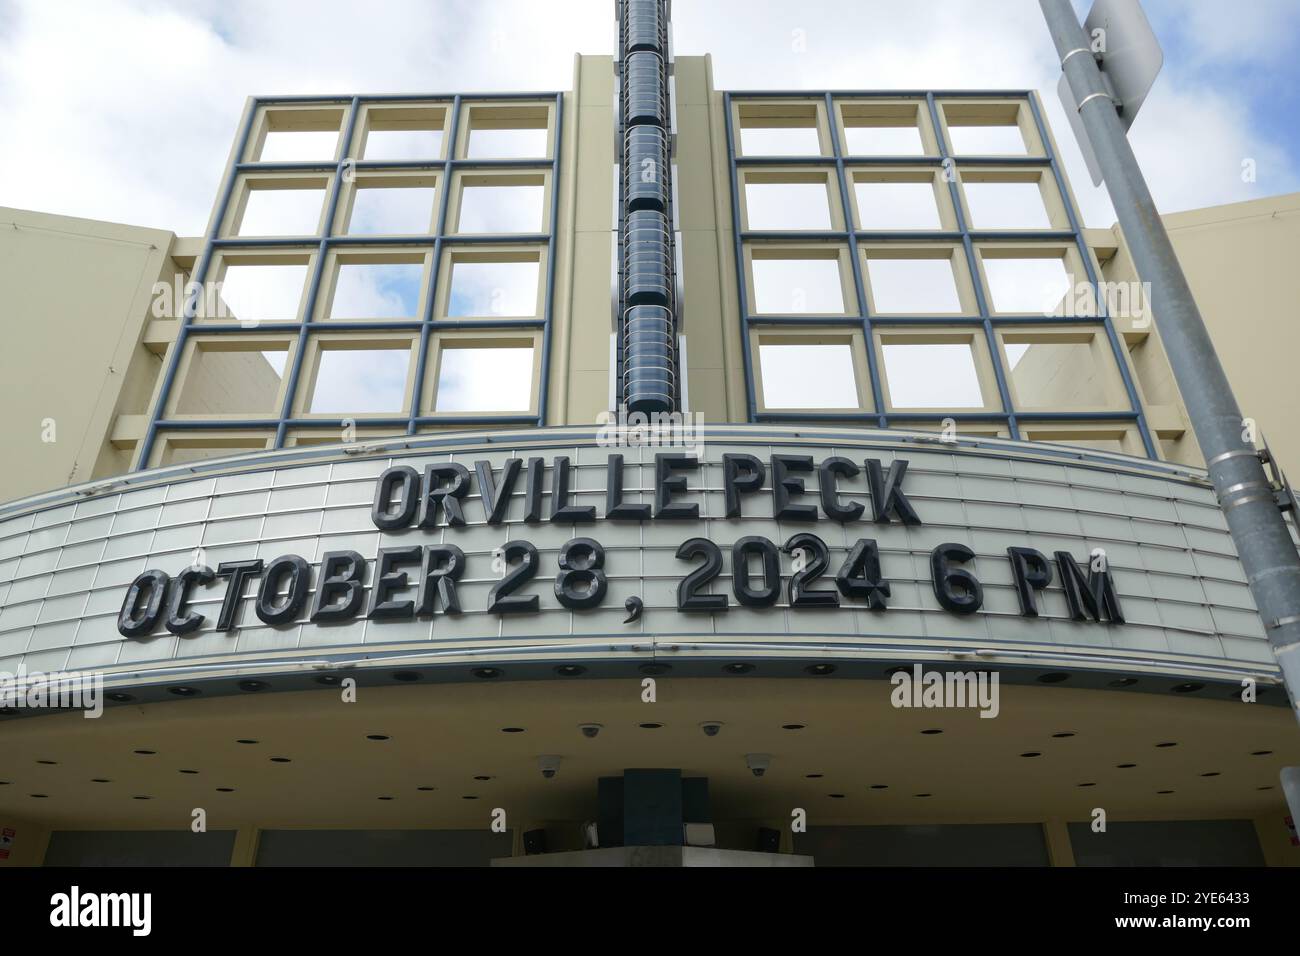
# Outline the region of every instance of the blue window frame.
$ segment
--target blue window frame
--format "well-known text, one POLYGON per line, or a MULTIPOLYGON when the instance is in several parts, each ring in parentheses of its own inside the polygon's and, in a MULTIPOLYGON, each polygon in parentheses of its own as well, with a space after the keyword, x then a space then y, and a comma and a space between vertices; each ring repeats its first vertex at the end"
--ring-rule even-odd
POLYGON ((284 448, 289 429, 340 429, 351 422, 361 426, 393 429, 394 434, 414 435, 422 426, 545 425, 547 411, 563 115, 563 92, 378 96, 305 96, 252 98, 240 129, 234 159, 225 176, 212 223, 190 279, 193 285, 178 321, 176 338, 168 353, 160 388, 135 458, 135 470, 148 468, 161 435, 187 432, 258 429, 274 436, 273 448, 284 448), (439 416, 421 415, 431 336, 439 331, 541 330, 541 353, 536 414, 439 416), (351 332, 418 332, 411 406, 398 416, 354 418, 294 417, 294 406, 312 333, 351 332), (166 419, 187 344, 193 335, 287 335, 297 343, 286 371, 287 382, 277 416, 260 418, 166 419), (468 321, 434 318, 444 247, 536 244, 547 249, 541 316, 522 318, 482 316, 468 321), (359 322, 316 316, 330 252, 382 249, 432 249, 421 316, 408 319, 369 319, 359 322), (218 253, 255 252, 314 253, 303 306, 297 321, 248 324, 195 321, 200 309, 199 299, 218 253), (495 170, 550 170, 549 217, 544 233, 499 235, 454 234, 447 221, 449 194, 458 173, 495 170), (438 173, 434 231, 427 235, 349 235, 335 232, 345 177, 358 173, 423 171, 438 173), (222 235, 241 175, 271 173, 316 176, 327 182, 322 223, 316 234, 290 237, 243 237, 222 235), (549 157, 458 159, 462 111, 475 104, 507 101, 554 102, 554 130, 549 157), (451 114, 441 159, 372 160, 349 158, 364 106, 442 104, 451 114), (244 160, 261 110, 282 106, 340 108, 345 112, 336 157, 321 161, 265 162, 244 160))
POLYGON ((734 238, 749 422, 862 422, 885 428, 950 418, 958 422, 1001 424, 1012 439, 1020 439, 1022 422, 1121 422, 1135 426, 1147 457, 1159 457, 1127 359, 1126 349, 1102 300, 1085 323, 1102 330, 1123 381, 1129 408, 1102 412, 1019 410, 1014 405, 997 330, 1024 326, 1063 325, 1081 320, 1050 315, 998 315, 990 310, 990 298, 977 263, 977 244, 1057 242, 1078 251, 1088 283, 1096 290, 1098 276, 1035 96, 1026 91, 749 91, 724 93, 734 238), (850 193, 850 171, 874 166, 939 168, 1014 167, 1046 169, 1058 193, 1069 225, 1064 229, 977 230, 967 221, 957 177, 946 176, 957 229, 868 231, 856 228, 850 193), (801 326, 823 328, 839 326, 862 330, 873 410, 800 412, 759 409, 750 331, 761 326, 795 330, 801 326), (1000 411, 893 412, 886 405, 874 334, 879 329, 917 329, 924 326, 968 326, 984 335, 992 361, 1000 411), (959 248, 973 282, 977 311, 974 315, 873 315, 868 306, 861 243, 913 242, 948 242, 959 248), (749 300, 745 248, 753 240, 777 240, 783 245, 803 242, 847 244, 857 305, 856 314, 755 315, 749 300), (754 167, 800 167, 827 171, 838 189, 844 229, 788 231, 745 231, 741 215, 741 169, 754 167), (798 99, 823 103, 833 151, 816 155, 738 156, 734 103, 798 99), (939 116, 939 101, 1002 100, 1024 105, 1042 144, 1042 154, 979 156, 952 154, 939 116), (835 104, 873 101, 913 101, 927 116, 939 149, 926 154, 849 156, 844 153, 835 104))

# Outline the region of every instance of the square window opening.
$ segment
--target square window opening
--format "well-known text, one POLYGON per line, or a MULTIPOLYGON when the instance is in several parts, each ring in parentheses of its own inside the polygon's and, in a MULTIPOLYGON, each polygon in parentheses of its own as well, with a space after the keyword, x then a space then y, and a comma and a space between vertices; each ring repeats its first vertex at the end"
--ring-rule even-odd
POLYGON ((982 257, 984 272, 988 282, 993 310, 1000 313, 1016 313, 1050 315, 1064 313, 1064 303, 1073 288, 1073 277, 1067 272, 1065 259, 1060 256, 1041 258, 1006 258, 990 256, 986 251, 982 257))
POLYGON ((948 132, 952 156, 963 156, 1025 155, 1028 151, 1024 137, 1018 125, 970 125, 949 123, 948 132))
POLYGON ((368 116, 368 125, 362 157, 368 160, 421 160, 438 158, 442 153, 445 112, 442 108, 392 108, 370 109, 368 116))
POLYGON ((452 260, 447 306, 447 316, 453 318, 476 317, 529 317, 537 314, 540 265, 539 258, 511 261, 467 256, 452 260))
POLYGON ((529 412, 532 406, 534 353, 532 341, 492 346, 464 344, 444 340, 439 347, 439 367, 434 403, 435 413, 529 412))
POLYGON ((468 178, 463 182, 460 194, 457 231, 463 233, 496 234, 525 233, 540 233, 543 228, 543 202, 546 191, 542 181, 494 183, 490 178, 468 178))
POLYGON ((1038 182, 1014 182, 973 181, 966 177, 962 184, 967 207, 971 216, 971 228, 978 230, 991 229, 1025 229, 1048 230, 1053 228, 1038 182))
MULTIPOLYGON (((297 320, 308 272, 307 263, 269 263, 247 264, 237 262, 227 262, 218 290, 220 304, 217 315, 200 317, 226 322, 238 322, 242 324, 297 320)), ((200 310, 204 300, 200 296, 200 310)))
POLYGON ((854 189, 860 225, 863 230, 938 230, 942 228, 937 196, 932 182, 885 181, 855 180, 854 189))
POLYGON ((193 348, 173 407, 176 414, 214 416, 234 415, 279 416, 278 398, 289 352, 287 344, 265 343, 239 343, 238 347, 212 341, 198 341, 193 348))
POLYGON ((1108 386, 1118 385, 1109 356, 1098 356, 1094 333, 1086 332, 1064 336, 1030 332, 1022 333, 1004 332, 1002 336, 1006 367, 1018 408, 1045 411, 1067 411, 1105 408, 1113 405, 1108 386))
POLYGON ((384 181, 368 183, 363 180, 357 182, 346 231, 350 235, 366 234, 383 235, 428 235, 433 232, 434 202, 436 189, 428 180, 416 179, 409 186, 384 181))
POLYGON ((989 156, 1004 155, 1025 155, 1029 152, 1027 138, 1021 123, 1028 120, 1021 102, 962 101, 941 103, 940 110, 945 122, 951 155, 989 156))
POLYGON ((740 136, 740 153, 746 156, 814 156, 823 154, 819 125, 819 110, 817 104, 785 103, 765 104, 740 104, 737 111, 740 136))
POLYGON ((329 317, 333 319, 386 319, 399 320, 420 318, 419 305, 424 278, 423 260, 406 262, 379 262, 361 258, 354 260, 341 259, 337 267, 329 317))
POLYGON ((465 149, 465 158, 480 159, 543 158, 549 155, 549 108, 544 106, 471 106, 469 110, 468 137, 465 149))
POLYGON ((886 340, 881 343, 891 405, 895 408, 985 408, 973 350, 969 342, 893 343, 886 340))
POLYGON ((960 314, 963 310, 950 255, 940 258, 902 258, 867 256, 867 277, 875 312, 879 314, 918 314, 927 315, 960 314))
POLYGON ((263 112, 263 130, 255 161, 262 162, 296 162, 331 161, 336 158, 340 132, 344 117, 343 111, 338 109, 282 109, 269 108, 263 112))
POLYGON ((908 104, 842 103, 840 109, 846 153, 850 156, 911 156, 924 155, 926 151, 921 133, 917 108, 908 104))
POLYGON ((848 156, 919 156, 925 153, 919 129, 913 125, 908 126, 846 126, 844 131, 848 156))
POLYGON ((783 127, 741 127, 741 151, 743 156, 815 156, 821 154, 820 137, 816 125, 783 127))
POLYGON ((861 407, 853 347, 850 341, 826 341, 788 342, 759 340, 759 357, 764 407, 770 409, 833 409, 856 410, 861 407))
POLYGON ((324 187, 313 183, 309 185, 294 184, 278 187, 270 185, 251 185, 248 192, 236 234, 241 237, 258 236, 318 236, 325 193, 324 187))
POLYGON ((339 135, 337 130, 325 131, 283 131, 269 130, 265 136, 258 161, 263 162, 288 162, 329 161, 335 159, 339 135))
POLYGON ((546 156, 548 151, 548 130, 544 127, 536 129, 471 128, 467 158, 476 159, 519 158, 541 158, 546 156))
POLYGON ((832 226, 828 186, 823 177, 813 181, 762 181, 750 177, 745 183, 745 204, 748 228, 755 231, 790 230, 830 230, 832 226))
POLYGON ((406 392, 410 355, 409 344, 392 347, 361 348, 323 347, 318 354, 316 374, 309 407, 310 412, 342 415, 379 413, 402 414, 406 407, 406 392))
POLYGON ((839 255, 832 252, 826 256, 778 258, 755 254, 751 257, 755 314, 844 314, 845 310, 839 255))

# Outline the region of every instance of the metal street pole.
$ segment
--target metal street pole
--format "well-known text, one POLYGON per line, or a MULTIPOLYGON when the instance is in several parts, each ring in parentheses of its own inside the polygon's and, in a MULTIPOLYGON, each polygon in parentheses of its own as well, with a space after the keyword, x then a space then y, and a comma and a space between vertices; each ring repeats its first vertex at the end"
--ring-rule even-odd
POLYGON ((1294 716, 1300 717, 1300 559, 1250 434, 1129 143, 1123 123, 1106 88, 1087 33, 1079 23, 1068 0, 1039 0, 1082 120, 1140 278, 1150 284, 1150 307, 1215 489, 1282 675, 1294 716))

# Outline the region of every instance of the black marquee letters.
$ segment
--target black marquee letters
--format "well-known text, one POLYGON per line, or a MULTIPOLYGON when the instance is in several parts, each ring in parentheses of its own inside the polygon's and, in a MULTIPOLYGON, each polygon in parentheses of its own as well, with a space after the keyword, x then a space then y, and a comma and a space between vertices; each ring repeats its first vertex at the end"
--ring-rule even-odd
POLYGON ((118 631, 126 637, 146 637, 153 631, 162 612, 170 577, 161 570, 149 570, 144 572, 133 581, 128 590, 118 617, 118 631), (143 597, 145 607, 139 608, 143 597))
POLYGON ((642 503, 630 504, 622 502, 623 490, 623 457, 620 453, 608 456, 607 476, 606 519, 613 520, 644 521, 651 517, 650 505, 642 503))
POLYGON ((866 599, 868 608, 874 610, 884 610, 887 606, 885 599, 891 596, 890 584, 882 578, 878 545, 874 539, 861 539, 856 542, 836 576, 837 587, 844 596, 854 599, 866 599))
POLYGON ((738 518, 742 516, 739 493, 759 491, 766 477, 764 466, 760 460, 754 456, 746 454, 723 454, 725 516, 729 518, 738 518))
POLYGON ((262 574, 263 562, 260 558, 241 561, 219 563, 217 577, 229 576, 230 580, 216 626, 217 630, 227 632, 233 629, 238 623, 236 619, 239 603, 243 596, 244 582, 249 578, 262 574))
POLYGON ((284 555, 275 559, 267 565, 261 581, 255 604, 255 612, 258 618, 268 625, 288 623, 296 619, 305 602, 311 583, 311 569, 304 559, 297 555, 284 555), (281 579, 288 577, 288 590, 282 602, 277 604, 278 592, 281 579))
POLYGON ((1093 620, 1100 623, 1104 616, 1114 623, 1124 623, 1124 619, 1109 571, 1090 567, 1086 579, 1069 551, 1056 551, 1055 555, 1071 617, 1075 621, 1093 620))
POLYGON ((363 586, 366 563, 361 555, 351 550, 326 552, 321 559, 320 576, 309 619, 316 623, 342 621, 354 617, 361 608, 364 598, 363 586), (343 597, 340 603, 333 603, 337 597, 343 597))
POLYGON ((1039 550, 1026 547, 1007 547, 1007 553, 1012 567, 1013 577, 1023 617, 1037 617, 1038 613, 1035 592, 1046 588, 1052 582, 1052 571, 1047 559, 1039 550))
POLYGON ((737 540, 732 546, 732 570, 733 592, 740 604, 752 607, 770 606, 776 602, 780 594, 780 568, 778 551, 774 543, 765 538, 757 536, 745 536, 737 540), (749 559, 751 555, 756 555, 761 559, 763 587, 756 588, 751 585, 749 559))
POLYGON ((818 476, 820 499, 823 512, 830 518, 843 523, 857 520, 864 511, 864 506, 859 502, 852 502, 847 506, 839 502, 836 484, 837 476, 852 478, 860 474, 860 470, 855 463, 844 457, 835 456, 823 460, 818 466, 818 476))
POLYGON ((540 521, 542 512, 543 483, 544 460, 539 457, 533 457, 529 459, 526 476, 525 505, 524 520, 529 523, 535 523, 540 521))
MULTIPOLYGON (((197 590, 221 578, 228 580, 214 630, 235 633, 248 580, 261 578, 252 601, 259 621, 281 627, 305 618, 315 624, 339 623, 362 616, 379 621, 462 613, 458 582, 487 557, 479 540, 471 557, 454 543, 408 543, 379 549, 373 561, 354 550, 325 551, 316 569, 299 555, 285 554, 265 565, 261 559, 221 562, 215 569, 196 563, 173 576, 149 569, 131 581, 118 615, 118 632, 127 638, 148 638, 159 628, 183 637, 202 629, 207 618, 189 607, 197 590), (366 574, 372 575, 367 609, 366 574)), ((573 504, 573 462, 562 456, 505 459, 497 472, 490 460, 475 460, 472 470, 457 462, 389 466, 376 480, 370 515, 375 527, 400 539, 405 531, 505 525, 521 497, 523 522, 588 523, 598 520, 596 506, 573 504), (550 469, 549 513, 543 517, 547 465, 550 469), (466 507, 473 486, 478 500, 466 507)), ((922 524, 903 487, 909 462, 895 458, 886 469, 878 458, 857 462, 835 454, 819 461, 810 455, 772 454, 766 461, 749 454, 725 453, 721 458, 723 511, 727 519, 743 519, 743 497, 771 490, 773 519, 783 522, 816 522, 820 515, 845 527, 857 522, 922 524), (865 471, 869 508, 852 490, 865 471)), ((764 536, 738 535, 730 546, 730 592, 740 605, 760 610, 777 606, 801 609, 853 606, 883 613, 892 594, 876 539, 860 537, 851 545, 829 545, 817 534, 798 530, 780 546, 764 536)), ((578 612, 600 606, 610 592, 606 566, 626 560, 619 550, 610 555, 595 537, 572 537, 556 552, 549 542, 545 556, 528 540, 508 540, 493 553, 505 561, 482 609, 497 615, 538 612, 541 605, 529 582, 541 576, 539 591, 553 585, 556 603, 578 612)), ((1058 579, 1071 621, 1124 624, 1116 585, 1103 559, 1082 565, 1067 551, 1054 551, 1052 559, 1030 546, 1005 548, 1022 617, 1038 618, 1040 599, 1058 579)), ((704 501, 708 483, 693 488, 701 463, 693 453, 657 452, 653 462, 653 503, 624 502, 624 454, 607 454, 604 520, 619 522, 699 520, 704 507, 684 499, 693 492, 704 501)), ((711 590, 727 568, 722 547, 709 537, 690 537, 676 551, 677 559, 695 564, 677 582, 677 610, 715 614, 729 609, 729 595, 711 590)), ((953 614, 968 615, 983 608, 983 584, 964 564, 977 557, 964 543, 943 543, 930 552, 931 585, 938 603, 953 614)), ((644 489, 648 462, 637 461, 638 489, 644 489)), ((630 574, 626 565, 610 569, 615 581, 630 574)), ((852 539, 847 528, 835 531, 835 540, 852 539)), ((728 525, 707 513, 724 536, 728 525)))
POLYGON ((440 602, 445 613, 461 614, 461 607, 455 585, 464 572, 466 564, 465 553, 455 545, 426 546, 421 571, 421 581, 417 597, 417 613, 423 615, 434 614, 435 599, 440 602))
POLYGON ((368 617, 373 620, 408 619, 414 617, 414 601, 410 599, 400 600, 392 599, 393 593, 409 586, 408 573, 404 570, 396 570, 401 565, 419 565, 422 560, 422 548, 416 545, 381 549, 378 553, 375 576, 372 586, 371 602, 368 617))
POLYGON ((446 513, 446 525, 458 527, 466 525, 460 499, 468 493, 470 484, 468 470, 460 463, 449 462, 426 465, 423 492, 420 501, 419 528, 436 528, 439 509, 446 513), (448 485, 443 488, 443 479, 450 481, 448 485))
POLYGON ((654 516, 658 519, 695 519, 699 517, 699 507, 697 503, 685 504, 670 504, 671 498, 676 493, 686 492, 686 479, 684 475, 672 475, 673 470, 692 471, 698 469, 698 461, 694 456, 679 454, 668 454, 660 453, 655 455, 655 507, 654 516))
MULTIPOLYGON (((381 530, 439 527, 439 512, 443 512, 445 527, 463 527, 469 523, 463 502, 476 484, 483 521, 492 526, 503 524, 520 475, 522 459, 509 458, 497 474, 488 460, 475 461, 473 474, 461 463, 445 462, 426 465, 423 475, 407 465, 389 467, 378 478, 371 510, 372 523, 381 530)), ((867 509, 862 501, 840 500, 839 481, 856 479, 864 470, 844 456, 831 456, 818 462, 808 455, 773 454, 767 464, 750 454, 726 453, 722 459, 724 511, 727 518, 742 518, 742 496, 761 491, 770 471, 773 518, 786 521, 816 522, 819 512, 840 524, 861 520, 867 509), (811 494, 803 476, 816 473, 818 504, 797 500, 811 494)), ((694 455, 662 452, 654 455, 654 505, 624 502, 624 455, 613 452, 607 456, 604 519, 613 521, 692 520, 700 518, 699 503, 673 502, 690 491, 686 472, 698 471, 701 463, 694 455)), ((886 471, 878 459, 866 459, 865 466, 871 500, 870 520, 877 523, 921 524, 920 518, 903 489, 908 462, 895 459, 886 471)), ((596 506, 572 504, 572 462, 568 456, 555 456, 549 463, 551 475, 549 520, 558 523, 589 523, 597 520, 596 506)), ((524 522, 535 523, 543 520, 544 481, 548 463, 541 457, 529 457, 524 478, 524 522)))
POLYGON ((811 456, 773 455, 771 459, 772 488, 773 496, 773 517, 778 520, 807 521, 815 521, 817 516, 816 506, 809 504, 791 504, 790 499, 794 496, 801 496, 806 492, 803 479, 789 476, 790 472, 806 473, 815 470, 811 456))
POLYGON ((564 456, 554 458, 552 476, 551 511, 550 518, 551 522, 570 523, 586 523, 595 521, 595 506, 578 506, 569 504, 570 488, 570 460, 564 456))
POLYGON ((499 482, 494 482, 492 469, 490 461, 480 460, 475 462, 475 470, 478 481, 480 495, 488 525, 499 525, 504 518, 522 461, 513 457, 505 462, 499 482))
POLYGON ((908 465, 907 460, 897 459, 891 463, 887 474, 883 473, 880 461, 876 459, 867 459, 865 463, 867 471, 872 503, 874 521, 878 523, 890 523, 889 511, 893 510, 903 524, 920 525, 922 521, 901 489, 908 465))
POLYGON ((936 546, 931 555, 932 584, 935 596, 944 608, 958 614, 970 614, 982 607, 983 597, 982 586, 972 573, 964 569, 951 567, 950 562, 966 562, 975 557, 974 552, 964 544, 947 543, 936 546))
POLYGON ((191 611, 186 611, 185 606, 189 599, 190 586, 195 583, 210 584, 216 576, 212 569, 206 566, 193 566, 184 570, 172 580, 169 594, 165 626, 169 632, 178 636, 189 633, 199 628, 205 619, 204 615, 191 611))
POLYGON ((420 478, 415 469, 408 466, 394 466, 385 470, 378 480, 371 514, 374 525, 382 530, 389 530, 408 526, 415 516, 419 501, 420 478), (400 488, 396 511, 390 511, 394 491, 400 488))

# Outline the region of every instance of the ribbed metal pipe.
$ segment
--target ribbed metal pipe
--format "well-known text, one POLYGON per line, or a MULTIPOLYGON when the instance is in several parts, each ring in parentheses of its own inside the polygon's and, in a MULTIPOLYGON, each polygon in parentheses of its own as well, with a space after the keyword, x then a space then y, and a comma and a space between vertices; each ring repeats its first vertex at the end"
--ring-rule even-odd
POLYGON ((668 135, 664 128, 653 126, 637 126, 627 130, 625 138, 624 165, 624 201, 629 211, 646 209, 666 213, 669 205, 668 177, 670 169, 668 135))
POLYGON ((620 268, 619 359, 622 403, 631 411, 647 413, 671 412, 678 409, 675 255, 672 222, 670 107, 668 96, 668 13, 666 0, 620 0, 620 26, 622 170, 620 185, 620 268))
POLYGON ((625 128, 642 124, 666 127, 668 118, 666 73, 664 61, 657 53, 642 51, 628 54, 624 61, 623 114, 625 128))
POLYGON ((629 411, 648 412, 672 410, 676 392, 675 371, 671 357, 674 349, 673 316, 667 307, 655 305, 637 305, 627 309, 624 315, 624 336, 623 363, 625 371, 625 398, 629 411))
POLYGON ((622 49, 627 52, 646 51, 656 52, 663 54, 667 54, 667 23, 666 12, 659 0, 627 0, 621 26, 622 49))
POLYGON ((625 305, 654 304, 668 306, 672 304, 673 284, 673 258, 671 234, 667 220, 663 213, 652 210, 638 210, 626 214, 623 235, 623 272, 625 305))

